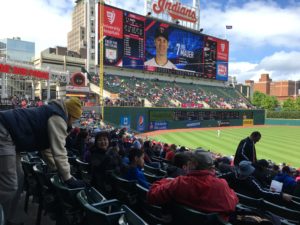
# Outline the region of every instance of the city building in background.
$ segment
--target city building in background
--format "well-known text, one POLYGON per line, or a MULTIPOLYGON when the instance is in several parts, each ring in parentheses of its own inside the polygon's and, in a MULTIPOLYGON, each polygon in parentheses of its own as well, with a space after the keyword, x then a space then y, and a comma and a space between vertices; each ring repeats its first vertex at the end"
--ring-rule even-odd
MULTIPOLYGON (((33 42, 21 40, 22 39, 19 37, 10 38, 0 39, 0 62, 22 63, 29 67, 33 66, 32 61, 35 54, 35 43, 33 42)), ((34 98, 33 81, 24 76, 13 76, 6 73, 0 73, 1 81, 0 80, 1 88, 1 98, 8 98, 15 95, 24 97, 29 98, 34 98)))
POLYGON ((272 79, 270 79, 269 74, 261 74, 261 76, 258 82, 254 82, 253 80, 247 80, 245 81, 246 85, 251 86, 253 87, 253 91, 258 91, 265 94, 272 96, 274 96, 280 101, 287 100, 285 99, 292 98, 297 98, 299 95, 300 82, 298 81, 285 80, 279 81, 272 81, 272 79))
POLYGON ((95 19, 95 0, 77 0, 72 15, 72 28, 70 32, 68 32, 68 42, 67 46, 68 50, 75 52, 82 58, 87 59, 85 65, 88 71, 95 71, 95 26, 96 28, 95 19))

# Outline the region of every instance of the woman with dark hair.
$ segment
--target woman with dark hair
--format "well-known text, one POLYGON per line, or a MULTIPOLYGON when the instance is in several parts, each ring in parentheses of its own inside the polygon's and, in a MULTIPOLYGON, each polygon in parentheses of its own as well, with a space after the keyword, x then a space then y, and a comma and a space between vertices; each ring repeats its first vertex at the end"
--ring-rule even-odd
POLYGON ((90 159, 91 171, 92 178, 91 182, 92 186, 94 186, 99 190, 105 190, 106 172, 110 170, 114 170, 114 168, 113 163, 111 158, 107 153, 107 152, 109 145, 109 133, 105 131, 101 131, 96 134, 95 141, 94 145, 90 148, 91 155, 90 159))
POLYGON ((127 179, 128 180, 137 180, 138 184, 148 189, 149 189, 150 186, 146 179, 142 170, 142 169, 144 166, 144 153, 142 150, 135 148, 131 148, 129 151, 129 162, 130 162, 129 166, 125 172, 123 176, 123 178, 127 179))

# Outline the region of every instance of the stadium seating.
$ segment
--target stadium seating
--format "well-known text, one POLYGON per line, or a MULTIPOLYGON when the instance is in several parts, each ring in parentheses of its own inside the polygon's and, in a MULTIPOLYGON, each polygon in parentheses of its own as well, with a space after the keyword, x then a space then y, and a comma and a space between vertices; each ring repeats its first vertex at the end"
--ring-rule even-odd
POLYGON ((147 201, 147 195, 148 189, 145 188, 138 184, 136 186, 138 197, 138 204, 139 208, 138 209, 139 213, 141 213, 142 217, 151 224, 172 224, 171 221, 172 217, 169 211, 166 210, 161 206, 149 204, 147 201))
POLYGON ((286 207, 274 204, 261 198, 260 199, 256 199, 239 193, 237 193, 238 199, 239 197, 239 202, 244 205, 253 209, 257 209, 262 211, 263 212, 270 212, 290 222, 294 224, 298 224, 300 221, 300 211, 295 210, 286 208, 286 207))
POLYGON ((125 205, 123 205, 118 201, 114 199, 110 200, 106 200, 99 192, 92 188, 93 189, 88 189, 80 191, 77 195, 77 198, 84 209, 85 213, 85 224, 88 225, 99 225, 97 224, 106 225, 124 224, 137 225, 146 225, 147 223, 143 221, 140 217, 129 208, 125 205), (89 197, 89 195, 93 195, 89 197), (97 203, 97 199, 99 200, 97 203))
POLYGON ((137 181, 134 180, 132 181, 127 180, 115 174, 112 174, 112 178, 113 188, 115 195, 116 198, 127 205, 130 206, 134 207, 135 206, 137 202, 137 198, 136 185, 137 181))
POLYGON ((50 181, 50 177, 56 174, 57 173, 49 173, 47 170, 47 166, 44 164, 37 164, 33 166, 33 170, 35 178, 36 178, 37 182, 36 194, 38 198, 38 204, 39 202, 38 209, 36 223, 36 225, 40 225, 41 221, 42 211, 45 210, 46 212, 50 210, 50 211, 54 211, 54 205, 55 199, 51 182, 50 181))
POLYGON ((145 79, 133 77, 106 75, 105 78, 104 87, 108 92, 118 94, 118 100, 107 101, 111 104, 119 106, 135 106, 134 102, 143 99, 150 102, 151 106, 160 107, 177 107, 183 104, 187 107, 199 107, 218 108, 247 108, 251 105, 250 102, 234 89, 231 87, 223 87, 203 85, 190 83, 180 83, 176 82, 145 79))
POLYGON ((217 213, 206 213, 198 211, 183 205, 177 203, 173 203, 175 204, 172 204, 172 209, 173 223, 171 224, 178 225, 183 225, 181 224, 188 225, 199 225, 197 224, 206 225, 210 225, 212 224, 217 225, 221 225, 230 224, 230 223, 223 221, 217 213))
POLYGON ((3 209, 1 203, 0 205, 0 225, 5 225, 5 221, 3 209))
POLYGON ((78 176, 77 178, 81 179, 87 183, 90 183, 91 179, 90 171, 90 167, 89 163, 86 163, 82 161, 78 158, 76 158, 75 162, 77 169, 78 176))
POLYGON ((35 177, 34 176, 33 166, 37 164, 45 164, 42 159, 38 157, 35 153, 29 153, 27 154, 22 154, 21 157, 21 163, 24 173, 24 189, 26 193, 25 197, 24 206, 24 210, 26 213, 28 209, 28 205, 29 197, 36 194, 37 192, 37 181, 35 177))
POLYGON ((144 175, 147 181, 152 184, 153 183, 156 181, 157 181, 165 177, 166 176, 159 176, 157 175, 144 172, 144 175))
POLYGON ((159 168, 153 167, 146 164, 144 166, 144 172, 149 173, 147 174, 151 174, 162 177, 166 176, 167 173, 159 168))
POLYGON ((57 216, 57 224, 67 225, 71 225, 78 224, 81 222, 82 218, 82 212, 80 208, 78 207, 78 203, 76 198, 76 194, 80 191, 84 189, 85 188, 76 188, 72 189, 67 187, 58 176, 59 175, 53 175, 55 176, 51 177, 51 182, 55 189, 58 199, 59 204, 58 206, 60 210, 58 212, 61 214, 57 216))

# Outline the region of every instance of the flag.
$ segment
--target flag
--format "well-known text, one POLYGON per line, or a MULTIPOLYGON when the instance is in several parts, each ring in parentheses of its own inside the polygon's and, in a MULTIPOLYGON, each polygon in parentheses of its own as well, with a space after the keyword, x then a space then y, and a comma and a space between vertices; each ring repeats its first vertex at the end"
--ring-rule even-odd
POLYGON ((234 27, 231 25, 226 25, 226 29, 232 29, 234 27))

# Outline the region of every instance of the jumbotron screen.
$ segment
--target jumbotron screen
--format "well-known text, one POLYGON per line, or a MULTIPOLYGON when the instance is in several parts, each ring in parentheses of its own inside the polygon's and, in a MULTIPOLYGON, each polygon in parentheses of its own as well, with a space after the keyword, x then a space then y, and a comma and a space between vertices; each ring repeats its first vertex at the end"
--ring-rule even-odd
MULTIPOLYGON (((189 76, 227 81, 228 77, 228 61, 229 45, 228 41, 220 39, 181 27, 143 16, 110 6, 104 5, 104 65, 151 71, 156 72, 166 72, 170 74, 189 76), (164 57, 166 60, 163 65, 157 62, 164 57)), ((98 12, 100 13, 100 4, 98 12)))

